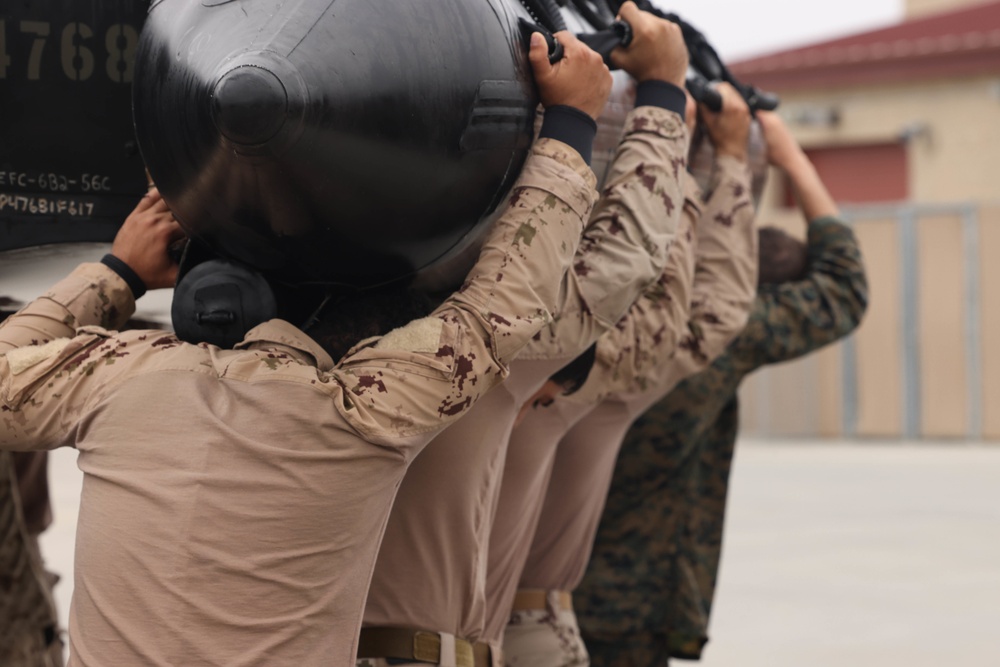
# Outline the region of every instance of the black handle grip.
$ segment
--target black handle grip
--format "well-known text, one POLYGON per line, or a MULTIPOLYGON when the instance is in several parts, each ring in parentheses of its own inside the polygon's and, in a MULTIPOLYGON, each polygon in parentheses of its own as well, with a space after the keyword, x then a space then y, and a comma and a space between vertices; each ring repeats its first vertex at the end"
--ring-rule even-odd
POLYGON ((780 106, 780 98, 772 93, 761 91, 752 86, 747 86, 747 90, 743 91, 748 104, 752 111, 764 110, 765 111, 774 111, 780 106))
POLYGON ((706 80, 698 75, 687 78, 686 87, 696 101, 704 105, 715 114, 721 112, 723 105, 721 94, 708 84, 706 80))
POLYGON ((536 32, 542 34, 546 41, 548 48, 549 58, 549 62, 553 64, 561 60, 565 53, 564 48, 548 29, 544 27, 531 22, 523 18, 519 18, 519 26, 521 30, 523 38, 528 48, 530 49, 530 39, 532 34, 536 32))
POLYGON ((627 48, 631 43, 634 37, 633 29, 626 21, 616 20, 606 29, 591 33, 578 34, 577 38, 593 50, 602 56, 605 63, 610 69, 615 69, 610 60, 611 51, 619 47, 627 48))

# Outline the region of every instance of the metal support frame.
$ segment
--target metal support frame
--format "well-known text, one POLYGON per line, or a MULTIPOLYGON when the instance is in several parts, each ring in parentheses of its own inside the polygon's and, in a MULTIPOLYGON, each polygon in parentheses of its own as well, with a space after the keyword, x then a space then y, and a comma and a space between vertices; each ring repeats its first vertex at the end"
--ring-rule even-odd
MULTIPOLYGON (((858 387, 857 364, 857 351, 854 336, 850 335, 843 340, 841 348, 842 396, 842 432, 845 437, 853 437, 857 436, 858 420, 858 387)), ((853 229, 855 225, 855 217, 849 213, 845 213, 842 218, 845 223, 853 229)))
MULTIPOLYGON (((919 296, 918 221, 923 217, 946 215, 960 216, 962 225, 963 269, 963 287, 966 387, 967 391, 966 438, 981 439, 983 431, 982 317, 979 208, 974 204, 899 204, 851 207, 844 212, 844 217, 852 227, 862 220, 896 219, 898 224, 902 312, 902 325, 899 336, 902 365, 903 435, 909 439, 921 436, 922 408, 919 325, 919 296)), ((843 431, 846 436, 857 435, 858 408, 856 344, 851 336, 843 344, 843 431)))
POLYGON ((917 438, 920 432, 921 418, 921 375, 919 329, 919 290, 917 222, 918 214, 914 207, 906 206, 900 211, 899 222, 901 288, 903 305, 902 312, 902 325, 900 333, 900 347, 902 355, 903 433, 906 438, 917 438))
POLYGON ((981 439, 983 432, 983 420, 982 416, 983 400, 981 312, 980 238, 978 209, 971 205, 966 207, 962 214, 964 270, 965 312, 965 353, 967 396, 967 416, 966 421, 967 437, 974 439, 981 439))

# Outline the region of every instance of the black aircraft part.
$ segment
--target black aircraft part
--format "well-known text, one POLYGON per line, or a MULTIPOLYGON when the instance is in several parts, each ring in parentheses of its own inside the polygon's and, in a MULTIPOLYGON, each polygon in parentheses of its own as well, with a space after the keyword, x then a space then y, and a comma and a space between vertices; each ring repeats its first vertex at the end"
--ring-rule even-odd
POLYGON ((146 182, 134 135, 130 105, 133 64, 148 0, 14 0, 3 2, 0 15, 0 251, 58 242, 109 241, 146 189, 146 182))
POLYGON ((517 176, 529 149, 537 99, 516 14, 506 0, 408 0, 402 3, 361 0, 161 0, 153 4, 138 48, 133 104, 139 146, 153 178, 182 226, 223 256, 239 260, 283 282, 372 284, 406 275, 431 264, 484 225, 517 176))

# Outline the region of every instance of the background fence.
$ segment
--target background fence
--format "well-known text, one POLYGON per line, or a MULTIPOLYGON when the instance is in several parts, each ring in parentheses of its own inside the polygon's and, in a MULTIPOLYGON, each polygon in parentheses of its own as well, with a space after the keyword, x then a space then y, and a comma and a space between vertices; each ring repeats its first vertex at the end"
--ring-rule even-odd
POLYGON ((1000 340, 1000 233, 1000 205, 958 204, 885 205, 848 208, 843 212, 858 236, 865 256, 871 291, 869 310, 859 330, 847 340, 797 362, 762 369, 743 384, 743 433, 761 436, 819 436, 844 437, 1000 439, 1000 351, 992 342, 1000 340))

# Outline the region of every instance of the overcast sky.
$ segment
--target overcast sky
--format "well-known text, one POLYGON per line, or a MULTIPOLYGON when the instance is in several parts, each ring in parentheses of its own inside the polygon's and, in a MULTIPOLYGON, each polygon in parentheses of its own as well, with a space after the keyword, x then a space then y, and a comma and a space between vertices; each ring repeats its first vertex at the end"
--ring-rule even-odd
POLYGON ((837 0, 833 2, 813 0, 653 0, 666 11, 673 11, 706 34, 710 42, 727 61, 731 61, 894 24, 903 18, 903 0, 837 0))

